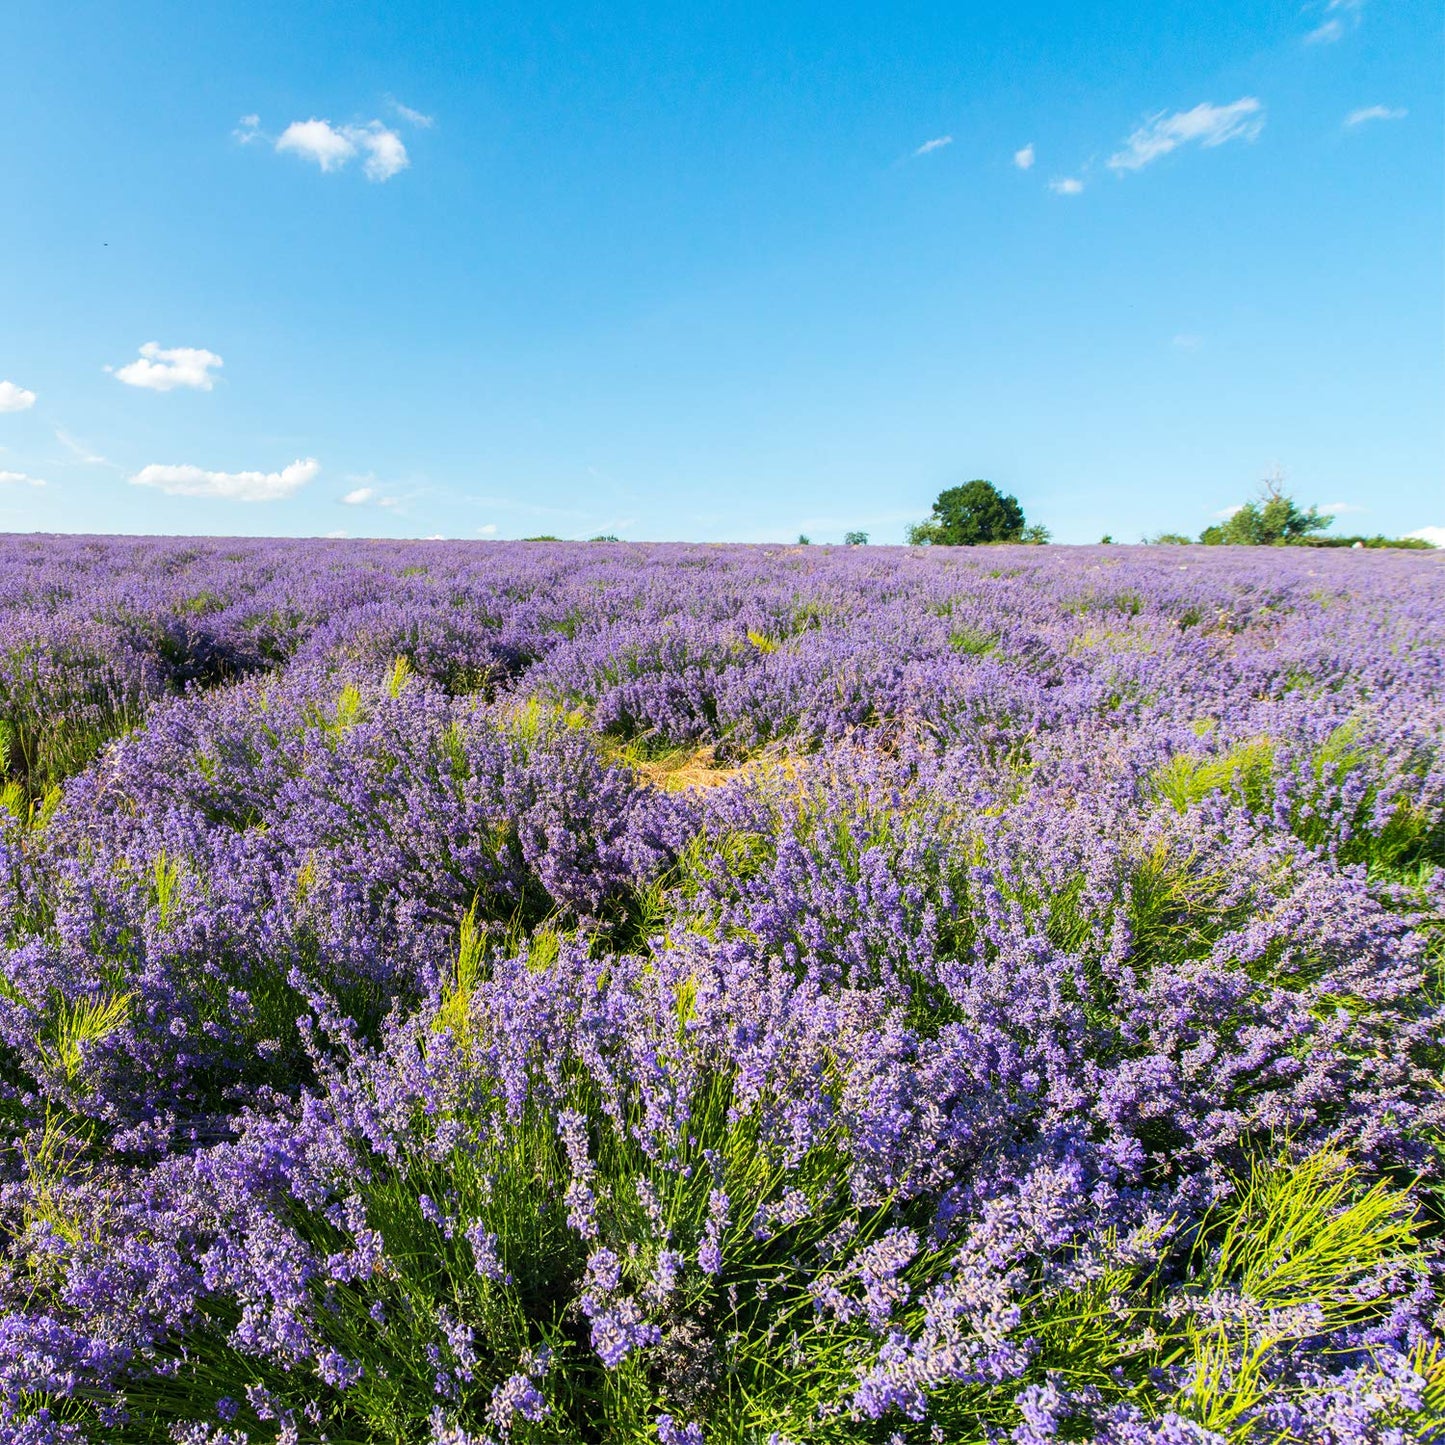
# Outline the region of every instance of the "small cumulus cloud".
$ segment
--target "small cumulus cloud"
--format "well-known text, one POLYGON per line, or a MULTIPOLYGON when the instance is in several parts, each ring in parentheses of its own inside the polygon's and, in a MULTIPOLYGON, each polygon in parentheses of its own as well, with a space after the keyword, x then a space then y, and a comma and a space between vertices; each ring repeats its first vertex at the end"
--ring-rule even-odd
POLYGON ((1227 520, 1243 509, 1243 504, 1235 504, 1224 508, 1212 514, 1214 518, 1221 520, 1227 520))
POLYGON ((36 393, 10 381, 0 381, 0 413, 12 413, 24 411, 33 407, 37 398, 36 393))
POLYGON ((498 531, 498 525, 495 523, 487 523, 476 528, 477 535, 485 537, 492 537, 496 535, 498 531))
POLYGON ((1013 153, 1013 165, 1019 169, 1027 171, 1032 168, 1035 162, 1035 148, 1032 141, 1013 153))
POLYGON ((1404 107, 1388 107, 1381 105, 1374 105, 1354 110, 1347 115, 1344 122, 1345 128, 1351 128, 1374 121, 1390 121, 1404 119, 1408 113, 1404 107))
POLYGON ((106 367, 118 380, 129 386, 163 392, 184 388, 211 391, 215 379, 212 372, 223 365, 222 357, 207 350, 195 348, 162 348, 157 342, 148 342, 139 347, 139 358, 118 368, 106 367))
POLYGON ((928 140, 920 145, 913 153, 914 157, 922 156, 946 147, 953 143, 953 138, 950 134, 928 140))
POLYGON ((1329 0, 1324 9, 1324 20, 1304 36, 1305 44, 1330 44, 1338 41, 1348 32, 1359 25, 1365 0, 1329 0))
POLYGON ((1084 182, 1080 179, 1072 177, 1051 179, 1048 184, 1050 190, 1056 194, 1072 196, 1080 194, 1084 191, 1084 182))
POLYGON ((313 458, 295 461, 280 471, 267 473, 256 471, 228 472, 207 470, 191 465, 148 465, 129 479, 133 485, 151 487, 171 495, 255 502, 280 500, 291 495, 312 480, 320 471, 319 463, 313 458))
POLYGON ((236 128, 232 132, 233 137, 241 144, 249 144, 260 136, 260 117, 256 114, 250 114, 241 117, 236 128))
POLYGON ((22 485, 37 488, 45 488, 48 484, 45 480, 18 471, 0 470, 0 485, 22 485))
MULTIPOLYGON (((384 508, 394 508, 401 505, 401 499, 393 496, 382 495, 373 484, 359 486, 345 494, 340 500, 342 504, 350 506, 363 506, 372 505, 384 508)), ((359 477, 352 480, 361 480, 359 477)))
POLYGON ((1156 114, 1127 137, 1124 147, 1109 158, 1108 166, 1117 172, 1136 171, 1185 144, 1196 143, 1205 148, 1214 148, 1232 140, 1254 141, 1264 126, 1263 106, 1256 97, 1244 97, 1223 107, 1204 102, 1186 111, 1156 114))
POLYGON ((1336 516, 1354 513, 1360 513, 1368 510, 1363 506, 1346 502, 1335 502, 1320 506, 1316 509, 1323 515, 1336 516))
POLYGON ((1436 547, 1445 548, 1445 526, 1426 526, 1405 534, 1407 538, 1425 541, 1436 547))
POLYGON ((328 120, 314 118, 292 122, 275 141, 274 149, 279 153, 291 153, 313 162, 324 172, 339 170, 359 156, 363 157, 362 171, 370 181, 381 182, 390 179, 410 164, 408 153, 399 135, 377 119, 362 125, 333 126, 328 120))

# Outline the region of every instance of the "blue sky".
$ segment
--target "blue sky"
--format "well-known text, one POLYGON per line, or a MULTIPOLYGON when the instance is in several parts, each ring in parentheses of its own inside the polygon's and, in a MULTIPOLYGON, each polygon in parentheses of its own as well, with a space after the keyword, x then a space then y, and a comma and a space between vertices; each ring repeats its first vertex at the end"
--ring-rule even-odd
POLYGON ((9 0, 0 51, 6 214, 0 247, 0 529, 477 537, 613 533, 630 538, 836 540, 849 528, 895 542, 944 485, 989 476, 1066 543, 1201 528, 1277 466, 1300 500, 1340 507, 1346 531, 1445 529, 1445 366, 1442 362, 1442 17, 1436 0, 1319 0, 1315 3, 817 4, 279 4, 9 0))

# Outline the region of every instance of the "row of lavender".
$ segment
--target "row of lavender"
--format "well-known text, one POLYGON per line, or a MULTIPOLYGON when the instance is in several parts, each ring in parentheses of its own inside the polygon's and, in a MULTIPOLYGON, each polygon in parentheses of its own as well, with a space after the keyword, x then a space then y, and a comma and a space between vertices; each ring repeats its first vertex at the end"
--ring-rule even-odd
POLYGON ((1395 1440, 1431 1438, 1445 1420, 1440 1309, 1445 923, 1445 557, 1179 549, 861 549, 11 540, 0 553, 0 1107, 6 1116, 0 1178, 0 1440, 688 1442, 1395 1440))

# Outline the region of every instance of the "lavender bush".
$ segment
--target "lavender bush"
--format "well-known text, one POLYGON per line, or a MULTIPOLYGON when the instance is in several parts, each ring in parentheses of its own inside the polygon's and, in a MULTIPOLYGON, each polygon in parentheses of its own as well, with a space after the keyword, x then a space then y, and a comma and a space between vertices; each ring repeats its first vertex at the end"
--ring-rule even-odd
POLYGON ((780 1444, 866 1441, 1365 1442, 1445 1439, 1445 1013, 1445 561, 1429 554, 1010 548, 928 550, 7 539, 0 559, 0 1441, 780 1444))

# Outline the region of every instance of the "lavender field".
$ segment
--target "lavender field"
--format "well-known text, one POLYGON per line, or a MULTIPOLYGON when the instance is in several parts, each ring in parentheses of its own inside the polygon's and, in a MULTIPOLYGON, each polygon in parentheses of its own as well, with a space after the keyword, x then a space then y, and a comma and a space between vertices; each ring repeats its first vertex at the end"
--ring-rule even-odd
POLYGON ((812 548, 6 538, 0 542, 0 1236, 0 1441, 747 1444, 858 1442, 1390 1442, 1445 1438, 1445 554, 1271 548, 812 548))

